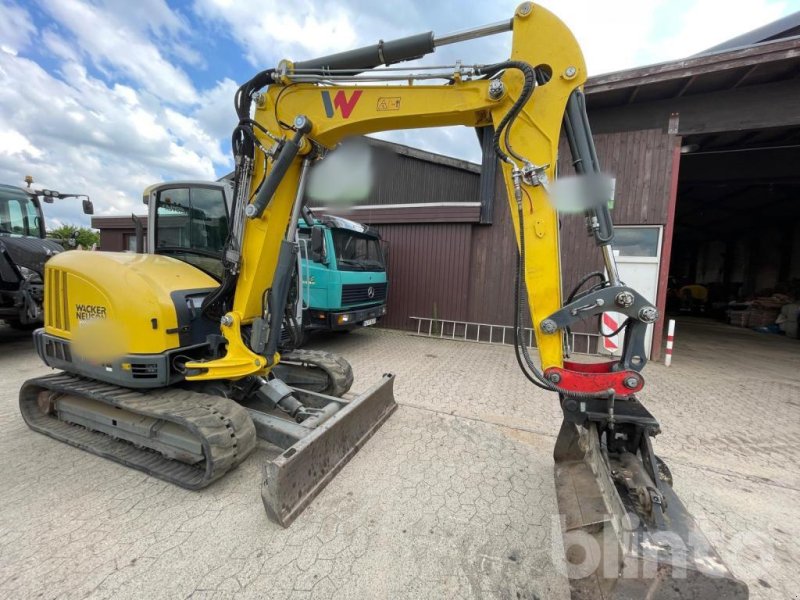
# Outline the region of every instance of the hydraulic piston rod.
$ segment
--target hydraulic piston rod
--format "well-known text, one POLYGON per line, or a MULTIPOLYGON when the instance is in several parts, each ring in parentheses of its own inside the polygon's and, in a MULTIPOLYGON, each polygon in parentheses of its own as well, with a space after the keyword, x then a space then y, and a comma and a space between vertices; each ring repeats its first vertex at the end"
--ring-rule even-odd
POLYGON ((452 44, 506 32, 512 30, 513 20, 506 20, 487 25, 459 31, 443 35, 438 37, 434 36, 433 43, 435 48, 436 47, 452 44))
POLYGON ((431 31, 385 42, 382 40, 375 44, 340 53, 305 61, 295 62, 292 71, 322 70, 326 71, 345 70, 366 70, 383 65, 388 65, 420 58, 433 52, 436 47, 511 31, 513 20, 509 19, 499 22, 447 34, 437 37, 431 31))

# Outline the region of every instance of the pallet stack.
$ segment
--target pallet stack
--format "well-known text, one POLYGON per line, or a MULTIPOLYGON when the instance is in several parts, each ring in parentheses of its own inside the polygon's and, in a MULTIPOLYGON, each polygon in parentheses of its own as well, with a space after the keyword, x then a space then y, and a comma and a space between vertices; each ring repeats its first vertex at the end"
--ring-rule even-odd
POLYGON ((791 308, 787 309, 788 316, 781 316, 784 307, 798 306, 792 304, 789 296, 777 293, 767 297, 760 297, 747 304, 746 308, 738 305, 728 311, 728 318, 731 325, 755 329, 769 327, 788 321, 794 314, 796 319, 796 314, 791 308))

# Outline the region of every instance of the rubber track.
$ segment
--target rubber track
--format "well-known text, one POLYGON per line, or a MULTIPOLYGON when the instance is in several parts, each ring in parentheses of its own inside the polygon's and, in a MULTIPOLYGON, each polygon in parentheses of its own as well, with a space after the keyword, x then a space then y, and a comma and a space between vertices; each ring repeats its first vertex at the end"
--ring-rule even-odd
POLYGON ((241 463, 256 446, 256 433, 254 425, 246 410, 235 402, 226 398, 175 388, 161 389, 143 392, 120 387, 64 373, 27 380, 20 389, 20 410, 27 424, 34 430, 92 453, 142 471, 169 482, 188 489, 199 489, 207 486, 241 463), (156 451, 60 420, 54 415, 46 415, 38 408, 37 397, 42 389, 84 397, 137 414, 173 422, 191 432, 201 440, 205 460, 195 465, 191 465, 167 458, 156 451))
POLYGON ((281 352, 280 363, 296 364, 316 367, 326 372, 328 376, 328 387, 320 393, 336 397, 340 397, 349 390, 353 382, 353 374, 351 365, 341 356, 328 352, 304 349, 295 349, 288 352, 281 352))

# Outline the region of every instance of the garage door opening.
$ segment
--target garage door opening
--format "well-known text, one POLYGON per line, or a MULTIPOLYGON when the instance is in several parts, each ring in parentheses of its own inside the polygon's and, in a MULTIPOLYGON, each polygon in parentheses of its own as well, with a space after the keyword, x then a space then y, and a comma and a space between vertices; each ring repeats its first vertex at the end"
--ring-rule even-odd
MULTIPOLYGON (((797 316, 800 299, 800 171, 800 127, 791 127, 686 136, 682 141, 667 307, 668 314, 707 318, 762 332, 797 338, 797 316)), ((724 335, 726 328, 709 328, 716 335, 724 335)))

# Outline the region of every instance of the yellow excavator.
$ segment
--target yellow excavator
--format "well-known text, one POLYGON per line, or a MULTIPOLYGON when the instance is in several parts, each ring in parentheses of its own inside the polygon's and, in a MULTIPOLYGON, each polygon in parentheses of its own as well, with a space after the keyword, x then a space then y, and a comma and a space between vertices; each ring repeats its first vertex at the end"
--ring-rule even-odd
POLYGON ((391 374, 352 400, 289 386, 280 377, 280 335, 289 307, 296 252, 295 235, 310 166, 348 137, 386 130, 455 125, 493 129, 493 147, 502 168, 519 250, 516 293, 516 360, 534 386, 554 392, 564 416, 554 451, 556 489, 574 598, 747 598, 747 587, 733 577, 672 489, 670 472, 654 453, 651 439, 660 432, 659 423, 640 401, 646 327, 659 319, 656 308, 620 280, 612 251, 613 227, 607 202, 597 186, 584 186, 591 197, 584 209, 588 229, 605 261, 605 274, 594 273, 562 303, 557 212, 548 200, 554 180, 559 138, 563 127, 578 177, 595 178, 601 173, 587 119, 582 86, 586 78, 585 61, 569 29, 546 9, 525 1, 503 22, 443 36, 426 33, 303 62, 285 61, 256 75, 239 89, 235 101, 239 122, 232 137, 236 168, 231 209, 210 219, 203 195, 162 199, 192 223, 189 232, 200 241, 222 226, 225 242, 218 279, 198 260, 194 264, 163 255, 67 252, 53 257, 46 265, 45 327, 34 332, 35 345, 43 362, 63 372, 26 381, 20 392, 21 412, 31 429, 187 488, 203 488, 243 461, 261 437, 284 451, 267 465, 261 493, 269 516, 287 526, 395 410, 391 374), (596 317, 609 309, 626 315, 624 352, 617 361, 586 364, 565 360, 564 332, 577 321, 596 317), (390 66, 427 55, 440 46, 509 31, 514 35, 509 59, 496 64, 425 67, 390 66), (522 333, 526 301, 536 336, 541 367, 532 361, 522 333))

